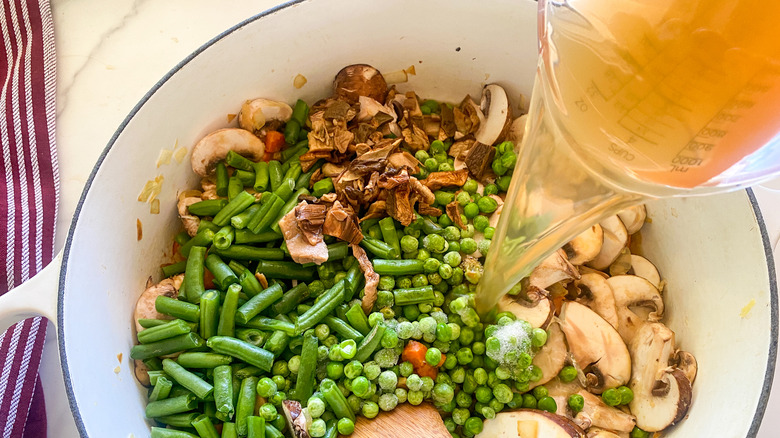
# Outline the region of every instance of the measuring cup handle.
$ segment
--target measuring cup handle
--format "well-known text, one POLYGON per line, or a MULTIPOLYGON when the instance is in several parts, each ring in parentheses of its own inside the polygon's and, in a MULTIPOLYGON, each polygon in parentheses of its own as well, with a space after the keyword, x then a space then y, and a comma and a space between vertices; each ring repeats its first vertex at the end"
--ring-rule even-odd
POLYGON ((50 320, 56 327, 57 303, 57 296, 60 271, 63 255, 61 250, 47 266, 32 278, 0 297, 0 334, 15 323, 27 318, 42 316, 50 320))

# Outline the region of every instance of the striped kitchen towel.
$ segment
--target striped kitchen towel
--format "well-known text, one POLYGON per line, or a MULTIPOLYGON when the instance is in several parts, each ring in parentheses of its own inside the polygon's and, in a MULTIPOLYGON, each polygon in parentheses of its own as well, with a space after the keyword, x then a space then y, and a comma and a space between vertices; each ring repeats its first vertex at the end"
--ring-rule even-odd
MULTIPOLYGON (((55 136, 55 55, 52 16, 48 0, 1 0, 0 5, 0 32, 2 36, 0 47, 0 106, 3 112, 0 118, 0 143, 2 147, 2 165, 6 175, 0 184, 0 224, 5 234, 5 244, 0 243, 0 295, 27 280, 51 261, 53 255, 59 184, 55 136)), ((0 437, 46 437, 45 412, 38 374, 47 321, 40 317, 17 323, 0 336, 0 437)))

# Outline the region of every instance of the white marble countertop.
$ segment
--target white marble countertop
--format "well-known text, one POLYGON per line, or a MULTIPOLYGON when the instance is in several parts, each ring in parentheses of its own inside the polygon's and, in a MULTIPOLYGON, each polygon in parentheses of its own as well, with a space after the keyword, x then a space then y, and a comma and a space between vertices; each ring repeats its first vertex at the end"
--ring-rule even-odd
MULTIPOLYGON (((61 202, 56 241, 59 249, 63 246, 74 210, 84 185, 97 158, 119 125, 133 107, 152 86, 176 64, 204 43, 228 28, 279 3, 279 0, 232 0, 228 2, 216 2, 205 0, 169 0, 162 2, 143 0, 114 0, 106 2, 91 0, 52 0, 57 52, 57 132, 61 185, 61 202)), ((41 370, 49 420, 49 436, 63 438, 78 437, 68 406, 60 370, 54 328, 50 326, 41 370)), ((756 192, 768 227, 772 244, 776 246, 780 232, 780 192, 757 188, 756 192)), ((770 401, 759 438, 775 437, 780 429, 780 417, 770 414, 780 412, 780 391, 776 391, 770 401)), ((780 383, 780 371, 774 380, 780 383)))

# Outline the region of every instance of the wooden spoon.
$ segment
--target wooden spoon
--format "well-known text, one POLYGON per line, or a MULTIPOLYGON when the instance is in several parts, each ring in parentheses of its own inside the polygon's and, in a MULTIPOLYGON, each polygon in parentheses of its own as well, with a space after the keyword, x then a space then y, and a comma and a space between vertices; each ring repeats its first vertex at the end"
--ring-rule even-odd
POLYGON ((418 406, 414 406, 404 402, 389 412, 381 412, 375 419, 358 418, 354 432, 350 437, 357 438, 451 438, 451 434, 447 430, 441 417, 435 407, 428 403, 424 403, 418 406))

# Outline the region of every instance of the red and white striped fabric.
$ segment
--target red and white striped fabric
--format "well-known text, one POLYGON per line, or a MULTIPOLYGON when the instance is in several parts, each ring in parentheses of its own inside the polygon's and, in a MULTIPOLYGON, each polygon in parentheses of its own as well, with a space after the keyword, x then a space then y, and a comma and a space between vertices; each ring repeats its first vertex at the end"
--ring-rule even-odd
MULTIPOLYGON (((48 0, 1 0, 0 5, 0 82, 0 107, 3 113, 0 119, 0 143, 2 147, 2 164, 5 175, 0 185, 0 228, 5 231, 6 242, 0 244, 0 295, 27 280, 51 261, 53 254, 59 183, 55 142, 55 56, 53 27, 50 6, 48 0)), ((0 438, 46 436, 45 412, 38 373, 46 330, 46 319, 34 318, 17 324, 0 336, 0 438)))

